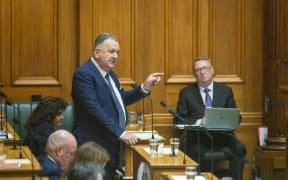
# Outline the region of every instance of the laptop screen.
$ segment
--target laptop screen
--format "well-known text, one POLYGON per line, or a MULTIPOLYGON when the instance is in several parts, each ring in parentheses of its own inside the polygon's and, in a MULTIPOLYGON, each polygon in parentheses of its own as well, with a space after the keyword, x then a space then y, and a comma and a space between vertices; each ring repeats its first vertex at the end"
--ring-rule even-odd
POLYGON ((205 111, 205 125, 204 125, 206 129, 217 130, 230 130, 237 129, 239 125, 240 115, 240 110, 237 108, 206 108, 205 111))

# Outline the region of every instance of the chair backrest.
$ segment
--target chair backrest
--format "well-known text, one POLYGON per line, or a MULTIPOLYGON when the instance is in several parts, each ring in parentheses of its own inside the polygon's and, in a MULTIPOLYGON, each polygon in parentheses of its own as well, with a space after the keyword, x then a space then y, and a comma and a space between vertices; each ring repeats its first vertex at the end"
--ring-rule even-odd
POLYGON ((59 129, 64 129, 70 132, 72 131, 74 119, 74 108, 73 103, 68 103, 68 105, 63 113, 64 119, 61 126, 60 125, 59 129))
MULTIPOLYGON (((27 132, 26 127, 25 127, 29 117, 32 112, 35 108, 37 106, 38 102, 28 102, 20 101, 19 102, 15 102, 12 106, 1 104, 0 106, 0 110, 5 111, 3 112, 8 111, 7 112, 6 116, 8 121, 15 130, 20 137, 21 139, 21 143, 22 143, 26 136, 27 132), (7 108, 7 110, 4 109, 7 108), (13 120, 15 119, 16 121, 13 120)), ((62 125, 58 128, 65 129, 69 131, 71 131, 72 130, 74 118, 73 105, 72 103, 68 103, 67 107, 63 113, 64 119, 62 125)))
POLYGON ((20 137, 21 139, 21 144, 24 139, 25 139, 27 132, 27 131, 25 126, 31 113, 36 106, 37 106, 37 103, 36 102, 30 103, 32 102, 22 102, 18 101, 20 102, 15 102, 11 105, 7 105, 1 104, 1 110, 8 114, 6 114, 6 116, 8 121, 20 137))

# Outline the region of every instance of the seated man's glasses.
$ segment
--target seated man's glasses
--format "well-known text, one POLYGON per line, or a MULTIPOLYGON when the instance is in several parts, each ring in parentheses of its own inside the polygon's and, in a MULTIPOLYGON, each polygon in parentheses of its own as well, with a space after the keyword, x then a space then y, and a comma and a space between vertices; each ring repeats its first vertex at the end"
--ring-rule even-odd
POLYGON ((211 66, 207 66, 199 68, 198 68, 194 70, 197 74, 198 73, 205 72, 205 73, 210 72, 211 68, 211 66))

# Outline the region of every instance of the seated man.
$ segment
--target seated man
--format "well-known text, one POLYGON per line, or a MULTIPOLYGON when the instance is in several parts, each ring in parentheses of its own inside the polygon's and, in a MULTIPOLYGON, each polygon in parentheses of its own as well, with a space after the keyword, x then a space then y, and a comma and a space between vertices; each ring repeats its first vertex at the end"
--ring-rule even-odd
POLYGON ((77 148, 77 143, 75 137, 69 132, 65 130, 57 130, 49 136, 46 146, 45 150, 47 154, 45 155, 41 155, 38 159, 42 167, 42 171, 40 172, 40 176, 45 176, 49 177, 50 180, 56 180, 60 179, 61 176, 63 171, 68 165, 71 160, 74 156, 74 154, 77 148))
MULTIPOLYGON (((213 81, 214 70, 209 58, 198 57, 193 62, 193 73, 197 81, 193 84, 189 85, 180 91, 177 106, 177 112, 179 116, 184 118, 185 122, 183 122, 179 119, 175 117, 175 122, 178 124, 188 124, 205 125, 205 119, 203 118, 206 107, 213 107, 236 108, 236 104, 234 98, 231 88, 223 84, 213 81)), ((230 173, 234 180, 242 180, 242 173, 245 161, 246 151, 246 147, 238 140, 233 131, 209 131, 214 141, 214 149, 221 149, 230 160, 230 173)), ((200 140, 200 146, 198 151, 197 139, 198 135, 197 132, 189 131, 187 135, 187 141, 186 148, 182 149, 192 158, 198 162, 198 154, 200 157, 200 171, 210 171, 211 162, 204 162, 204 155, 206 152, 211 150, 211 140, 204 131, 199 132, 200 140)), ((183 147, 183 142, 181 146, 183 147)))

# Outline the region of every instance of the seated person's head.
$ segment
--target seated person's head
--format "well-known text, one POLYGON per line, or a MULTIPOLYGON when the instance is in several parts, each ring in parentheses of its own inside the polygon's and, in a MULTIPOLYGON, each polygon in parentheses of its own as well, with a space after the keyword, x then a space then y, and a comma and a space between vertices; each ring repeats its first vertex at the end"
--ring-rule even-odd
POLYGON ((56 128, 60 126, 61 125, 64 118, 63 116, 63 112, 66 108, 68 104, 66 101, 61 98, 57 97, 45 97, 40 101, 35 109, 34 109, 29 118, 28 125, 32 127, 46 122, 47 123, 51 124, 52 126, 56 128))
POLYGON ((103 166, 102 166, 95 162, 75 162, 71 168, 67 173, 67 175, 66 177, 62 177, 61 180, 103 180, 103 177, 105 173, 103 166))
POLYGON ((56 131, 49 136, 45 150, 48 156, 49 156, 54 159, 55 162, 59 165, 62 170, 66 169, 71 160, 72 160, 77 149, 77 143, 75 137, 69 132, 65 130, 61 129, 56 131))
POLYGON ((96 162, 104 167, 106 164, 110 159, 110 157, 108 153, 105 148, 98 144, 92 141, 90 141, 85 143, 80 146, 75 154, 73 161, 76 162, 80 161, 83 162, 96 162))

